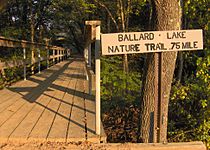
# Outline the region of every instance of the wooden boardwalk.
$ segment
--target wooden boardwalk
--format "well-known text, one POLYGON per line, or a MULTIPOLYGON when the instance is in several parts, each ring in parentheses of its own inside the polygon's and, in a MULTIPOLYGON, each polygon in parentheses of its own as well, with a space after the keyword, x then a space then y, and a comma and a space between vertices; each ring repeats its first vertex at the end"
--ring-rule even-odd
POLYGON ((102 137, 95 135, 95 107, 94 96, 88 94, 88 82, 85 75, 85 64, 82 58, 71 58, 68 60, 60 63, 53 66, 49 69, 45 70, 39 74, 33 75, 27 80, 18 82, 11 86, 11 87, 0 90, 0 141, 6 140, 35 141, 54 141, 71 142, 86 141, 99 142, 107 140, 102 128, 102 137))

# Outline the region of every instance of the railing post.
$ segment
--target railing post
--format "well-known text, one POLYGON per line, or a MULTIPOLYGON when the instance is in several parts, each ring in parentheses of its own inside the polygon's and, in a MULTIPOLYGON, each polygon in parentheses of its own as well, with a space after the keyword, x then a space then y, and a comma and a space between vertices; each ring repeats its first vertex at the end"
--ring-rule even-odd
POLYGON ((23 48, 23 52, 24 66, 24 80, 26 80, 26 50, 27 49, 23 48))
POLYGON ((86 64, 88 63, 88 52, 86 51, 88 51, 87 48, 88 47, 85 47, 84 52, 84 56, 86 64))
POLYGON ((60 50, 58 50, 58 62, 60 62, 61 61, 60 56, 60 50))
POLYGON ((56 65, 59 61, 59 56, 58 58, 59 51, 57 49, 55 54, 56 60, 56 65))
POLYGON ((47 69, 49 69, 49 50, 47 46, 47 69))
POLYGON ((41 62, 40 49, 38 49, 38 73, 42 72, 41 71, 41 62))
POLYGON ((62 55, 63 57, 63 51, 61 49, 60 54, 61 52, 60 57, 62 63, 63 60, 62 55))
POLYGON ((62 60, 62 51, 60 49, 60 63, 62 60))
POLYGON ((68 59, 71 55, 71 49, 69 49, 68 52, 68 59))
POLYGON ((53 66, 55 63, 55 50, 51 50, 53 51, 53 66))
POLYGON ((62 61, 62 52, 63 51, 59 50, 59 54, 60 62, 62 61))
POLYGON ((67 49, 65 49, 65 60, 67 60, 67 49))
POLYGON ((88 66, 91 67, 91 42, 88 46, 88 66))
POLYGON ((35 64, 34 51, 34 45, 32 43, 31 54, 31 72, 33 76, 34 72, 34 64, 35 66, 34 62, 35 64))
POLYGON ((64 49, 62 52, 62 61, 64 61, 64 49))
POLYGON ((99 25, 97 26, 96 27, 96 34, 95 51, 95 65, 96 81, 96 134, 99 135, 101 134, 101 120, 100 115, 101 117, 101 112, 100 95, 100 25, 99 25))
POLYGON ((46 60, 47 58, 46 64, 47 62, 47 69, 49 69, 49 50, 48 45, 49 47, 49 40, 51 39, 45 39, 45 43, 47 52, 47 57, 46 60))
POLYGON ((60 63, 62 60, 62 51, 60 49, 60 63))

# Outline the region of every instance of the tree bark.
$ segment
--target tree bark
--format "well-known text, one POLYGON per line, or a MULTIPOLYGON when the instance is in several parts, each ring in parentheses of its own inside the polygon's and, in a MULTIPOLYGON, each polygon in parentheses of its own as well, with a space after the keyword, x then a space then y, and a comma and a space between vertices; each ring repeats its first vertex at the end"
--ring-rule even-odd
POLYGON ((27 12, 28 6, 28 2, 25 0, 24 0, 23 7, 22 5, 21 19, 21 25, 24 30, 22 30, 22 38, 23 40, 27 40, 27 24, 28 10, 27 12))
MULTIPOLYGON (((158 54, 148 54, 145 63, 145 70, 143 82, 141 102, 140 110, 141 110, 140 114, 140 118, 139 141, 147 143, 149 142, 167 142, 167 132, 168 110, 168 105, 172 81, 174 72, 177 53, 175 52, 163 52, 162 55, 162 83, 162 93, 160 93, 162 97, 162 104, 161 108, 162 116, 159 116, 163 119, 162 125, 163 129, 160 133, 160 140, 158 141, 156 135, 157 137, 157 128, 154 127, 157 125, 155 115, 157 111, 157 91, 159 87, 160 83, 157 84, 157 74, 158 70, 155 70, 158 68, 159 60, 158 54)), ((156 14, 153 19, 155 19, 155 30, 163 31, 166 30, 179 30, 181 21, 180 20, 179 2, 172 0, 152 0, 154 14, 156 14)))
POLYGON ((107 15, 107 33, 110 33, 111 30, 110 25, 110 17, 111 16, 107 15))
POLYGON ((183 70, 184 64, 183 52, 179 52, 178 55, 178 69, 177 73, 178 71, 177 76, 177 82, 181 82, 183 70))
POLYGON ((126 32, 128 32, 129 24, 129 20, 131 8, 131 0, 127 0, 127 7, 125 21, 126 23, 125 24, 126 32))
MULTIPOLYGON (((178 52, 178 69, 177 78, 177 82, 181 82, 183 72, 184 62, 183 52, 179 51, 181 52, 178 52)), ((186 29, 186 22, 185 18, 186 18, 184 14, 184 1, 182 0, 180 0, 180 6, 181 8, 180 12, 182 12, 182 18, 181 16, 182 22, 181 24, 182 28, 182 29, 186 29)))
MULTIPOLYGON (((121 24, 121 28, 122 32, 125 32, 126 30, 125 22, 126 24, 125 20, 125 16, 124 5, 122 0, 118 0, 118 17, 119 15, 118 19, 119 17, 119 21, 121 24)), ((124 73, 128 73, 129 69, 128 64, 128 59, 127 54, 124 54, 123 57, 123 67, 124 73)))

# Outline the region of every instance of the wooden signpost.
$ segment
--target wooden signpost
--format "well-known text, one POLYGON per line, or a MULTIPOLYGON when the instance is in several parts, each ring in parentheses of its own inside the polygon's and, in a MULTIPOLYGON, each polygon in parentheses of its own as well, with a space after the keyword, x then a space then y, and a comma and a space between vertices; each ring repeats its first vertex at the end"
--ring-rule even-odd
POLYGON ((120 33, 106 34, 102 34, 101 37, 102 51, 102 55, 116 55, 123 54, 146 53, 150 53, 155 52, 158 56, 159 62, 156 62, 155 69, 155 75, 157 79, 156 84, 158 88, 155 95, 155 107, 154 118, 154 122, 150 124, 153 129, 153 133, 152 138, 153 143, 157 142, 161 142, 162 135, 166 135, 163 132, 163 127, 164 115, 162 107, 163 107, 162 102, 163 97, 162 86, 162 69, 163 71, 162 64, 162 52, 182 51, 189 50, 203 50, 203 35, 202 30, 178 30, 176 31, 160 31, 140 32, 120 33))
MULTIPOLYGON (((102 47, 102 55, 116 55, 123 54, 146 53, 150 53, 155 52, 158 57, 159 61, 155 64, 155 75, 157 79, 156 83, 158 86, 155 96, 155 107, 154 117, 153 130, 153 142, 160 142, 161 140, 163 119, 162 100, 163 99, 162 92, 162 58, 162 52, 182 51, 189 50, 203 50, 203 34, 201 29, 193 30, 188 30, 166 31, 158 31, 140 32, 118 33, 105 34, 101 34, 100 29, 100 21, 94 20, 96 21, 85 21, 86 29, 86 41, 84 53, 85 58, 89 67, 91 66, 91 43, 95 41, 95 91, 96 113, 96 123, 95 130, 97 135, 101 135, 101 118, 100 120, 101 113, 100 106, 101 108, 100 99, 100 51, 102 47)), ((88 91, 92 91, 91 87, 88 91)))

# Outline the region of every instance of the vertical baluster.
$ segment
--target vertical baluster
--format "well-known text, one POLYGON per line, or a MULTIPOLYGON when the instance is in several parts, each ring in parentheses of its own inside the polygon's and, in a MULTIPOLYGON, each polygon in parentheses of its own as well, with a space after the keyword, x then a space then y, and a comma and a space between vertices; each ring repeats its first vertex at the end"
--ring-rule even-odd
POLYGON ((38 49, 38 73, 40 73, 41 69, 41 60, 40 53, 40 49, 38 49))
POLYGON ((23 48, 23 53, 24 67, 24 80, 26 80, 26 50, 27 49, 23 48))

